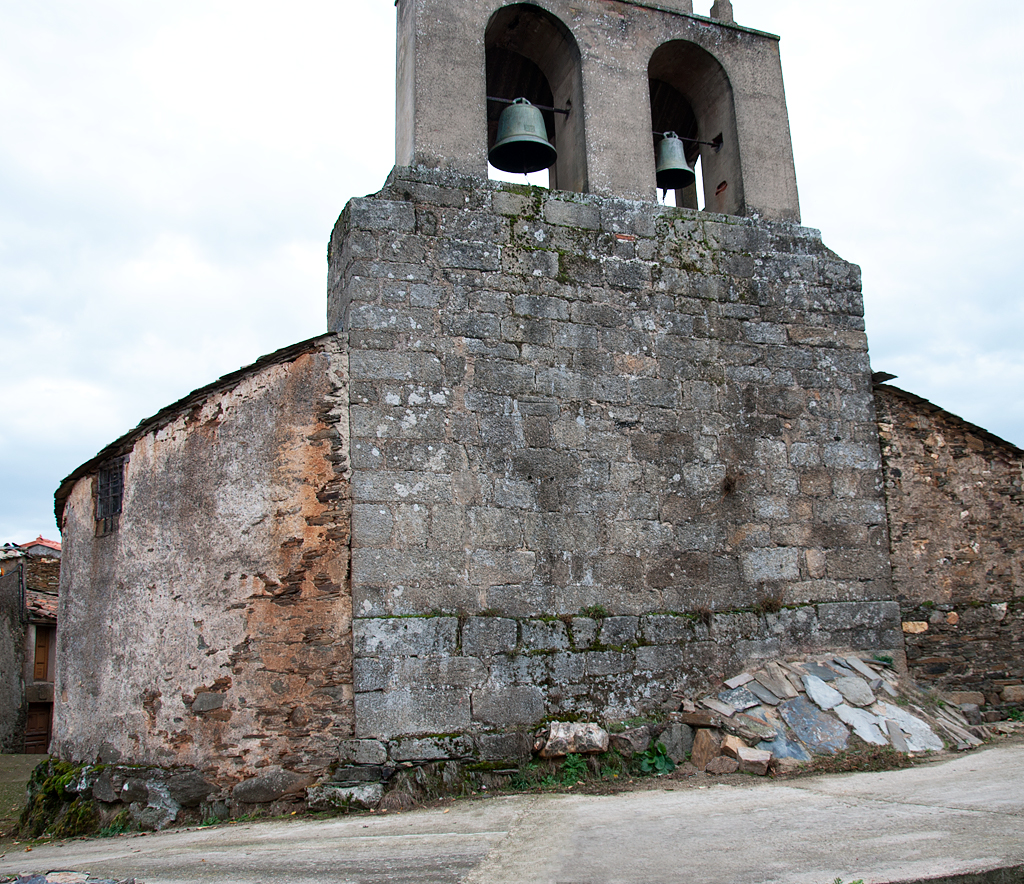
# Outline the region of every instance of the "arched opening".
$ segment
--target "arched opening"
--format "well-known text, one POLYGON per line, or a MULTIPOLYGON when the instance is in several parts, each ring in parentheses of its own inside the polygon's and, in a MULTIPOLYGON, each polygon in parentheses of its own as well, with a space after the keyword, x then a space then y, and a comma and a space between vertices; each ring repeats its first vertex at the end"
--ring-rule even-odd
MULTIPOLYGON (((487 96, 508 101, 522 97, 539 106, 568 109, 568 115, 548 110, 543 112, 549 140, 558 152, 557 160, 549 170, 549 186, 554 189, 582 192, 587 191, 587 178, 580 51, 575 40, 564 24, 544 9, 529 3, 518 3, 498 9, 491 18, 485 33, 487 96)), ((488 150, 494 145, 500 116, 508 104, 489 100, 487 104, 488 150)))
MULTIPOLYGON (((732 88, 721 64, 707 51, 689 41, 671 41, 662 45, 653 53, 648 66, 653 132, 674 131, 685 140, 687 161, 693 166, 700 160, 703 183, 703 209, 725 214, 742 215, 745 209, 732 88)), ((697 184, 676 191, 676 205, 698 209, 697 184)), ((655 152, 661 136, 654 135, 653 141, 655 152)))

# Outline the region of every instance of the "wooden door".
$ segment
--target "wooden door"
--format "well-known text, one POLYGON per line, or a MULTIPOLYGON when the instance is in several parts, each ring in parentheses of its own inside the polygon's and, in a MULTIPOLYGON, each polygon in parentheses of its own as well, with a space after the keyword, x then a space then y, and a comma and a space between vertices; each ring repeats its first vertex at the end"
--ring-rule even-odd
POLYGON ((29 754, 46 754, 50 741, 53 703, 30 703, 27 711, 25 735, 25 744, 24 753, 29 754))
POLYGON ((49 663, 51 640, 53 631, 50 627, 37 626, 35 632, 36 636, 34 662, 34 681, 51 681, 49 670, 49 663))

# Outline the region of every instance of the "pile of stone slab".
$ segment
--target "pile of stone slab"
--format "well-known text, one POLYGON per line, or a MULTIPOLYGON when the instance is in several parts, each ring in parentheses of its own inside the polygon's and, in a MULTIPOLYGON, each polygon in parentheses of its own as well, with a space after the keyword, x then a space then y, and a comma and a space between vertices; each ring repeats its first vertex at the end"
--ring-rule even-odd
POLYGON ((923 693, 885 662, 851 656, 769 662, 725 681, 721 692, 697 698, 678 696, 670 703, 666 721, 608 734, 592 723, 552 723, 535 735, 534 751, 542 757, 554 758, 574 753, 596 753, 611 748, 630 758, 660 744, 677 765, 688 759, 700 771, 719 774, 738 772, 765 775, 774 758, 781 768, 809 761, 816 755, 832 755, 851 747, 851 735, 869 745, 888 746, 907 754, 943 751, 947 746, 962 750, 977 747, 990 735, 983 728, 972 725, 957 707, 923 693))
POLYGON ((850 747, 851 733, 868 745, 889 746, 902 753, 938 752, 949 746, 962 750, 979 746, 988 734, 970 724, 958 708, 922 694, 909 680, 903 679, 886 663, 854 656, 796 660, 771 662, 726 680, 720 692, 697 699, 679 698, 679 710, 670 716, 696 729, 691 760, 700 770, 723 773, 738 769, 758 772, 774 758, 791 762, 809 762, 814 755, 834 754, 850 747))

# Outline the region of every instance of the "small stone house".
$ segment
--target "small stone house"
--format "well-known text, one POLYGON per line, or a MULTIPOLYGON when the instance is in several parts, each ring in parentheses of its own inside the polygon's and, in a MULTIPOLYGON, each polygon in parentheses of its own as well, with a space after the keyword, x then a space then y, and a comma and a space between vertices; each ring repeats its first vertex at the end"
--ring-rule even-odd
POLYGON ((45 754, 48 750, 52 731, 56 661, 56 639, 61 545, 40 536, 32 542, 18 546, 7 545, 0 552, 0 689, 3 693, 4 727, 0 732, 1 751, 45 754))

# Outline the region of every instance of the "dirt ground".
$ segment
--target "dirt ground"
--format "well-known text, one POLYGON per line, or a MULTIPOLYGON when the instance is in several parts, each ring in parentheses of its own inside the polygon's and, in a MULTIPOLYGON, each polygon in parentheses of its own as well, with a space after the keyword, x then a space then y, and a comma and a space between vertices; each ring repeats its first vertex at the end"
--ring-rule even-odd
POLYGON ((26 755, 14 755, 0 754, 0 853, 3 853, 11 838, 11 831, 25 804, 25 789, 32 770, 39 764, 47 760, 47 756, 38 754, 26 755))

